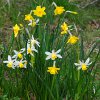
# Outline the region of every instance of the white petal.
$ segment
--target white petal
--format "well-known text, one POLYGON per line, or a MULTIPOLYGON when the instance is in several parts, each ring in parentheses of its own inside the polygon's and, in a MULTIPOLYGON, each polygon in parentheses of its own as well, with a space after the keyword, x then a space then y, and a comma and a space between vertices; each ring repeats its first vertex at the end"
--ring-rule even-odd
POLYGON ((19 54, 18 53, 15 49, 14 52, 15 54, 19 54))
POLYGON ((79 64, 82 65, 83 61, 82 63, 79 59, 79 64))
POLYGON ((80 64, 78 63, 73 63, 77 66, 80 66, 80 64))
POLYGON ((25 48, 22 48, 21 51, 22 54, 25 50, 25 48))
POLYGON ((8 61, 12 61, 11 57, 12 56, 8 55, 8 61))
POLYGON ((57 55, 58 58, 62 58, 62 56, 58 54, 57 55))
POLYGON ((82 68, 80 67, 76 68, 79 70, 82 68))
POLYGON ((40 45, 38 44, 40 44, 37 40, 36 43, 40 48, 40 45))
POLYGON ((88 62, 89 64, 90 58, 88 58, 85 63, 87 66, 88 62))
POLYGON ((36 21, 36 25, 39 21, 39 20, 38 18, 36 21))
POLYGON ((3 63, 8 63, 10 61, 3 61, 3 63))
POLYGON ((47 60, 51 58, 50 56, 47 56, 46 59, 47 60))
POLYGON ((46 55, 51 55, 51 53, 49 52, 45 52, 46 55))
POLYGON ((91 62, 86 65, 89 65, 93 62, 91 62))
POLYGON ((60 48, 58 51, 55 52, 58 53, 62 50, 60 48))
POLYGON ((11 58, 16 58, 18 56, 16 55, 15 55, 11 58))

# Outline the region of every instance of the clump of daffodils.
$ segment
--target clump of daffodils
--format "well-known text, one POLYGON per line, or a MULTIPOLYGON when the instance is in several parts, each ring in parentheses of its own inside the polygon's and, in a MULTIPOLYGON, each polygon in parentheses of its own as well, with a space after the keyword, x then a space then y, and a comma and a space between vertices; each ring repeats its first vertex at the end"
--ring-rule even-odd
POLYGON ((77 67, 78 65, 78 70, 82 69, 83 71, 87 70, 87 69, 92 62, 90 62, 90 58, 88 58, 85 62, 83 61, 79 61, 79 63, 74 63, 77 67))
MULTIPOLYGON (((36 46, 39 47, 40 47, 40 43, 35 39, 33 35, 30 36, 32 36, 29 40, 28 38, 27 46, 26 48, 22 48, 20 51, 14 50, 14 55, 11 57, 12 56, 8 55, 8 60, 2 62, 7 63, 7 67, 15 69, 16 67, 19 68, 27 68, 27 63, 25 55, 29 55, 34 57, 34 53, 38 53, 38 49, 37 51, 36 46), (26 50, 26 54, 25 53, 26 50)), ((30 13, 25 15, 24 21, 28 22, 27 27, 32 26, 30 27, 35 27, 35 26, 40 24, 38 24, 40 19, 40 18, 46 15, 45 9, 46 9, 45 7, 37 6, 36 9, 30 11, 30 13)), ((53 61, 53 65, 50 67, 48 67, 47 72, 54 75, 59 73, 57 72, 61 69, 56 67, 56 62, 57 58, 61 58, 60 59, 63 57, 59 54, 61 51, 61 49, 60 49, 56 51, 54 50, 53 50, 50 52, 46 51, 45 54, 47 55, 46 60, 50 60, 49 59, 53 61)), ((67 43, 72 44, 72 45, 76 43, 80 39, 76 36, 72 35, 70 27, 67 22, 63 22, 60 27, 61 29, 61 30, 60 34, 63 35, 68 34, 69 38, 68 37, 67 43)), ((77 12, 73 11, 66 10, 63 6, 57 6, 55 2, 53 2, 53 4, 55 7, 54 11, 54 15, 60 15, 64 13, 78 14, 77 12)), ((89 58, 85 61, 87 62, 79 61, 79 63, 75 63, 76 66, 78 66, 78 69, 87 70, 88 66, 92 63, 89 63, 90 59, 89 58)), ((22 24, 15 24, 15 26, 13 28, 14 33, 14 37, 17 37, 21 29, 24 28, 22 24)))
MULTIPOLYGON (((25 58, 25 50, 26 48, 23 48, 19 51, 14 50, 14 55, 11 57, 12 56, 8 55, 8 61, 3 61, 3 63, 7 63, 7 67, 10 68, 11 68, 15 69, 16 67, 19 68, 27 68, 27 62, 25 58)), ((34 56, 34 52, 38 52, 35 47, 36 46, 40 47, 40 43, 36 40, 34 38, 32 34, 32 38, 28 40, 27 47, 27 51, 26 49, 27 53, 27 55, 29 55, 34 56)))

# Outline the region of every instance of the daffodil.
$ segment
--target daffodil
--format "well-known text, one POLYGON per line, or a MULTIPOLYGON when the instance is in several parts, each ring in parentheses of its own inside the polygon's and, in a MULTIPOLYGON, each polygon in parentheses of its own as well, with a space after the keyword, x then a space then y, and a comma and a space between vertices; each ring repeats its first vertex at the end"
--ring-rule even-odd
POLYGON ((24 60, 21 59, 20 61, 16 61, 15 64, 18 68, 26 68, 27 62, 28 61, 24 60))
POLYGON ((17 37, 18 33, 19 33, 20 27, 16 24, 13 28, 14 32, 14 36, 17 37))
POLYGON ((34 15, 38 16, 39 17, 43 17, 43 15, 46 15, 45 10, 46 8, 45 7, 37 6, 35 11, 34 9, 33 11, 34 15))
POLYGON ((15 58, 18 59, 16 58, 22 59, 23 57, 22 53, 26 50, 25 49, 24 47, 23 49, 20 50, 22 51, 17 52, 19 51, 14 50, 15 55, 11 58, 15 58))
POLYGON ((25 14, 25 20, 30 21, 30 20, 34 20, 34 19, 31 14, 27 14, 26 16, 25 14))
POLYGON ((9 68, 13 68, 14 70, 15 66, 14 64, 15 60, 14 59, 13 61, 10 55, 8 55, 8 61, 3 61, 3 63, 7 63, 7 67, 9 68))
POLYGON ((60 48, 59 50, 55 52, 55 50, 52 50, 52 52, 45 52, 46 56, 47 54, 46 60, 51 59, 51 60, 55 60, 57 58, 62 58, 62 56, 58 53, 62 50, 60 48))
POLYGON ((36 40, 34 38, 32 34, 32 38, 29 40, 27 41, 31 44, 31 48, 33 45, 33 48, 36 44, 39 48, 40 47, 40 43, 36 40))
POLYGON ((67 42, 67 43, 74 44, 79 40, 79 38, 75 36, 71 35, 70 36, 67 42))
POLYGON ((80 60, 79 63, 74 63, 77 67, 78 65, 78 70, 82 69, 83 71, 87 70, 88 66, 93 62, 90 62, 90 58, 88 58, 85 62, 83 61, 81 62, 80 60))
POLYGON ((54 13, 56 15, 60 15, 61 14, 65 11, 64 7, 60 6, 56 6, 56 10, 55 8, 54 13))
POLYGON ((27 54, 29 54, 33 56, 34 56, 33 52, 36 51, 34 52, 38 52, 33 45, 32 47, 30 43, 27 43, 27 54))
POLYGON ((39 19, 35 20, 30 20, 30 23, 28 25, 33 27, 36 26, 39 21, 39 19))
POLYGON ((48 67, 47 73, 48 71, 49 73, 54 75, 57 74, 58 74, 58 70, 60 70, 60 68, 57 68, 55 65, 55 61, 52 67, 48 67))
POLYGON ((62 30, 61 34, 66 34, 68 30, 68 25, 64 22, 61 26, 61 30, 62 30))

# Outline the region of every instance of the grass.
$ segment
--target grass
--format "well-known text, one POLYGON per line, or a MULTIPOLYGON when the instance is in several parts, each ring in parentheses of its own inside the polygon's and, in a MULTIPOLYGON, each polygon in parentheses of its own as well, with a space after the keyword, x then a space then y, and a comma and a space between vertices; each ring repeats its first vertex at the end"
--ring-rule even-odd
MULTIPOLYGON (((32 98, 36 98, 36 100, 60 100, 64 99, 69 100, 99 100, 100 96, 100 90, 99 92, 98 90, 96 94, 94 94, 92 89, 93 85, 97 91, 99 87, 99 80, 98 78, 100 70, 99 69, 99 61, 100 57, 98 52, 100 48, 99 47, 99 32, 100 30, 98 26, 99 24, 99 9, 95 5, 88 7, 84 9, 79 9, 73 4, 75 3, 65 3, 66 0, 62 0, 64 1, 62 3, 57 0, 54 1, 59 5, 64 6, 66 10, 67 9, 77 11, 79 12, 79 14, 75 16, 76 15, 67 15, 66 14, 65 19, 59 19, 61 18, 52 16, 53 11, 54 7, 51 7, 50 3, 52 3, 52 0, 48 0, 47 2, 44 0, 43 1, 39 0, 35 1, 36 0, 28 0, 30 1, 24 0, 16 0, 8 2, 5 0, 0 1, 0 20, 0 53, 1 57, 0 62, 0 99, 3 100, 21 100, 19 99, 26 100, 35 100, 32 98), (50 10, 48 11, 48 15, 40 20, 39 25, 34 29, 30 29, 30 35, 34 34, 35 38, 37 38, 42 46, 38 49, 38 54, 35 54, 35 58, 28 55, 26 55, 26 57, 27 61, 31 63, 32 65, 27 64, 28 68, 26 69, 21 69, 23 70, 17 69, 15 70, 7 68, 2 62, 2 61, 7 59, 8 54, 12 55, 14 49, 20 50, 21 48, 26 46, 25 42, 26 42, 29 37, 27 35, 25 29, 23 32, 24 35, 20 35, 19 38, 15 39, 14 40, 12 28, 16 23, 25 23, 23 19, 24 19, 24 15, 30 12, 30 10, 36 7, 36 5, 41 5, 46 6, 46 8, 50 10), (60 31, 60 26, 59 26, 64 20, 68 22, 70 24, 76 24, 78 31, 78 33, 74 31, 73 30, 73 34, 81 36, 80 37, 80 41, 76 45, 72 46, 64 44, 66 40, 64 40, 68 38, 68 34, 64 37, 59 35, 60 31), (56 61, 58 67, 62 68, 61 69, 58 73, 58 75, 53 76, 48 73, 47 72, 47 67, 52 65, 52 61, 45 61, 45 51, 50 51, 54 49, 58 50, 61 46, 62 49, 61 54, 64 57, 60 60, 56 61), (85 72, 82 71, 78 72, 74 64, 76 62, 80 59, 87 60, 85 59, 89 56, 93 62, 89 70, 85 72), (49 6, 46 5, 48 4, 49 6), (92 69, 93 66, 93 71, 92 69)), ((63 16, 60 17, 63 18, 63 16)))

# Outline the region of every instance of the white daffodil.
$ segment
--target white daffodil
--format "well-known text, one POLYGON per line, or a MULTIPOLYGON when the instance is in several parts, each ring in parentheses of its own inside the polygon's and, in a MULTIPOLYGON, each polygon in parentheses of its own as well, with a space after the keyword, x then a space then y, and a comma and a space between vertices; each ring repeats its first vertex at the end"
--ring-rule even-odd
POLYGON ((18 59, 16 58, 22 59, 23 57, 22 53, 26 50, 25 49, 24 47, 23 50, 22 48, 20 52, 19 52, 15 50, 14 51, 15 55, 11 58, 15 58, 18 59))
POLYGON ((34 27, 36 24, 37 26, 37 24, 39 21, 39 19, 35 20, 30 20, 30 23, 27 25, 34 27))
POLYGON ((31 40, 29 40, 30 44, 32 45, 30 46, 35 46, 35 44, 39 47, 40 47, 40 43, 36 40, 34 39, 33 34, 31 40))
POLYGON ((15 67, 14 63, 15 61, 14 59, 13 61, 10 55, 8 55, 8 61, 3 61, 3 63, 7 63, 7 67, 12 68, 14 69, 15 67))
POLYGON ((38 52, 35 48, 36 47, 32 46, 28 43, 27 44, 27 54, 29 54, 33 56, 34 56, 33 51, 38 52))
POLYGON ((80 60, 79 63, 74 63, 77 67, 78 65, 78 70, 82 69, 83 70, 87 70, 87 67, 93 62, 90 62, 90 58, 88 58, 85 62, 83 61, 81 62, 80 60))
POLYGON ((20 61, 16 61, 15 64, 18 68, 26 68, 27 62, 28 61, 24 60, 21 59, 20 61))
POLYGON ((55 52, 53 49, 52 52, 45 52, 46 56, 47 54, 46 60, 50 59, 55 60, 57 58, 61 58, 63 57, 59 54, 58 54, 61 50, 60 48, 59 50, 55 52))

